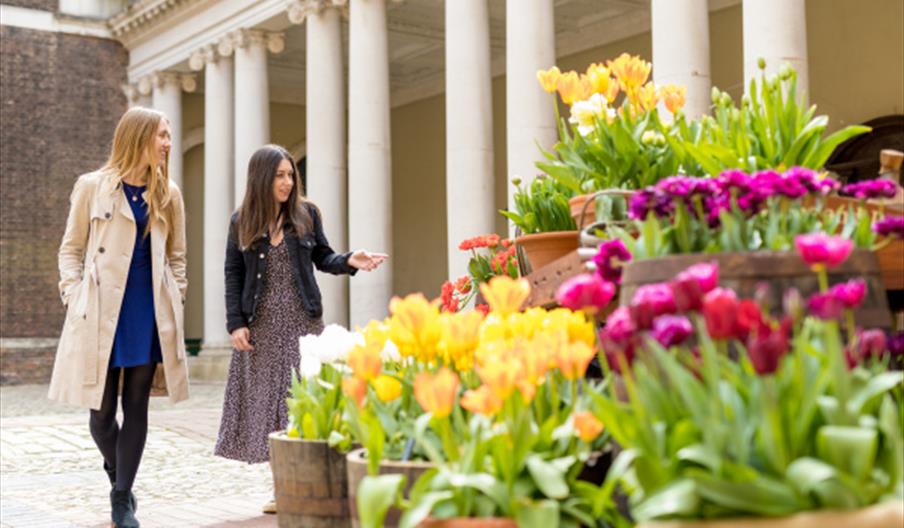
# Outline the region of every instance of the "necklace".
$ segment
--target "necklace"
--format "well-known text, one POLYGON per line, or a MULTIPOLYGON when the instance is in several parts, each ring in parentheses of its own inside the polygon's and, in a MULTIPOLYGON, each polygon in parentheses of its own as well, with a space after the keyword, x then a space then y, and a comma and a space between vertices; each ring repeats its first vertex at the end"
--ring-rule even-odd
POLYGON ((137 202, 139 197, 141 193, 137 192, 134 194, 130 192, 127 184, 123 184, 123 188, 127 195, 133 202, 137 202))

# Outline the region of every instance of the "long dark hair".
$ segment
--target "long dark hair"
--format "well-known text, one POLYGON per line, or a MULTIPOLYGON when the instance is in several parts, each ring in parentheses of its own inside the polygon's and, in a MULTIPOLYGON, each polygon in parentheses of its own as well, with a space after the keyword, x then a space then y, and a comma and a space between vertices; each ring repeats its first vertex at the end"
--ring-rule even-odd
POLYGON ((281 146, 270 144, 259 148, 252 156, 249 162, 246 192, 241 206, 238 211, 237 228, 239 245, 246 248, 262 237, 268 230, 271 223, 281 214, 283 221, 291 226, 297 236, 302 236, 312 230, 312 219, 304 196, 296 166, 290 154, 281 146), (273 185, 279 165, 285 159, 292 165, 294 183, 289 198, 278 207, 273 194, 273 185))

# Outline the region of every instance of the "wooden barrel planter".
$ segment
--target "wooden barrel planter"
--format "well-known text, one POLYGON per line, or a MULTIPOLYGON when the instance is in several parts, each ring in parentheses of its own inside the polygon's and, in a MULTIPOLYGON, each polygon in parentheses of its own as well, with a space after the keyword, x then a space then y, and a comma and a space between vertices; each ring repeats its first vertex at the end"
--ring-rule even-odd
POLYGON ((899 528, 904 525, 904 504, 898 500, 891 501, 856 510, 844 511, 824 511, 804 512, 785 517, 767 518, 746 518, 699 521, 691 520, 646 522, 638 524, 638 528, 841 528, 846 527, 869 528, 899 528))
POLYGON ((350 513, 348 508, 346 454, 338 452, 323 441, 305 440, 287 437, 282 431, 269 434, 270 462, 273 478, 279 528, 319 528, 348 527, 350 523, 350 513))
POLYGON ((508 518, 490 517, 435 519, 429 517, 418 524, 418 528, 517 528, 516 520, 508 518))
MULTIPOLYGON (((368 475, 366 450, 362 448, 351 451, 347 456, 348 488, 348 503, 351 514, 351 520, 353 528, 359 528, 360 524, 358 519, 356 498, 359 485, 363 478, 368 475)), ((379 474, 403 474, 406 478, 405 487, 403 493, 406 499, 412 486, 423 473, 435 466, 431 463, 427 462, 397 461, 383 460, 380 465, 379 474)), ((398 525, 402 512, 396 508, 391 508, 387 514, 384 523, 383 527, 394 527, 398 525)))
MULTIPOLYGON (((805 298, 818 291, 818 278, 794 251, 779 252, 763 251, 759 252, 737 252, 706 254, 687 254, 632 261, 626 264, 623 274, 620 295, 620 305, 627 306, 638 287, 647 284, 669 281, 679 273, 693 264, 704 262, 715 262, 719 264, 720 285, 735 290, 740 298, 753 298, 759 284, 765 282, 770 286, 770 304, 776 313, 781 310, 783 292, 792 287, 797 288, 805 298)), ((882 277, 876 255, 870 250, 854 250, 845 263, 829 271, 829 283, 833 284, 860 277, 866 281, 868 291, 863 303, 855 314, 858 325, 867 328, 891 328, 892 321, 882 277)))
POLYGON ((515 239, 516 244, 522 248, 527 257, 531 270, 536 270, 560 258, 577 249, 579 244, 579 231, 556 231, 551 232, 523 235, 515 239))

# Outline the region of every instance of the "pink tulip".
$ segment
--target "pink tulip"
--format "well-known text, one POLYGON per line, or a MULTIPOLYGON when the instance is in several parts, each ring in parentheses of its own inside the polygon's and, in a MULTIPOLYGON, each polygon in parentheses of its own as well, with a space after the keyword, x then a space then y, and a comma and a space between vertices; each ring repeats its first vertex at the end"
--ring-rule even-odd
POLYGON ((626 366, 630 366, 634 361, 637 338, 635 334, 636 330, 629 311, 627 307, 619 307, 608 316, 604 327, 599 333, 600 342, 610 367, 621 373, 620 361, 624 361, 626 366))
POLYGON ((570 279, 560 286, 556 293, 556 300, 562 306, 576 311, 583 310, 591 314, 596 314, 607 306, 615 295, 615 286, 611 283, 604 280, 596 274, 583 274, 570 279))
POLYGON ((829 293, 833 296, 848 309, 856 309, 864 300, 866 292, 866 284, 864 280, 860 279, 853 279, 845 283, 840 283, 833 286, 829 289, 829 293))
POLYGON ((687 317, 679 315, 662 315, 654 320, 651 334, 662 346, 667 348, 673 346, 683 343, 693 333, 693 328, 691 323, 687 317))
POLYGON ((651 328, 654 319, 658 316, 676 312, 676 307, 672 291, 668 284, 662 283, 643 285, 635 291, 629 308, 635 325, 639 329, 646 330, 651 328))
POLYGON ((728 339, 735 335, 738 306, 737 296, 733 290, 722 288, 716 288, 705 295, 703 302, 703 312, 708 332, 713 339, 728 339))
POLYGON ((719 286, 719 266, 717 262, 707 262, 693 265, 677 275, 677 279, 688 278, 696 279, 699 284, 703 293, 708 293, 719 286))
POLYGON ((827 235, 823 233, 812 233, 814 234, 800 235, 795 238, 795 244, 802 259, 809 265, 824 265, 829 268, 836 267, 845 261, 853 249, 852 241, 840 237, 827 235))

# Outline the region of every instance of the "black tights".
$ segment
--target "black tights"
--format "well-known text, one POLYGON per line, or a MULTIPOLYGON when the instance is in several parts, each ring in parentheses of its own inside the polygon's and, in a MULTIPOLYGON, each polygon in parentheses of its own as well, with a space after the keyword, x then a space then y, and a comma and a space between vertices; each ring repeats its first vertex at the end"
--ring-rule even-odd
POLYGON ((115 489, 120 490, 131 490, 139 466, 146 440, 148 427, 148 409, 151 386, 157 364, 151 364, 121 369, 113 368, 108 371, 100 410, 91 410, 89 424, 91 434, 103 457, 108 468, 115 468, 115 489), (116 420, 118 387, 121 370, 124 376, 122 394, 123 423, 121 429, 116 420))

